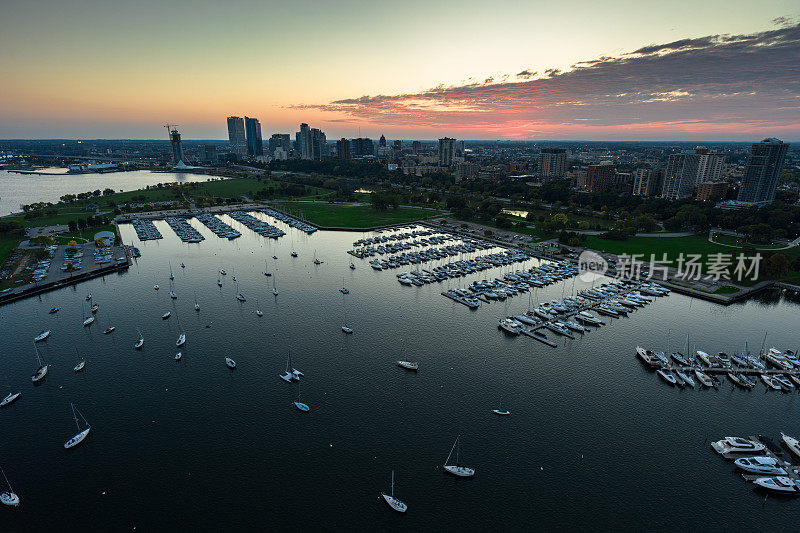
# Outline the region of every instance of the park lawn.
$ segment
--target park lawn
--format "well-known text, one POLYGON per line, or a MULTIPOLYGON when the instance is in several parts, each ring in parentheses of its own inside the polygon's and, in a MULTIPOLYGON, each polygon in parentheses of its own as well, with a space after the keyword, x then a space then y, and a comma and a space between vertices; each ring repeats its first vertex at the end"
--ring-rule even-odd
MULTIPOLYGON (((741 239, 738 238, 731 235, 716 234, 713 239, 715 243, 738 247, 741 248, 744 244, 741 239)), ((768 250, 781 248, 785 246, 784 244, 749 244, 758 250, 768 250)))
POLYGON ((96 233, 103 231, 110 231, 116 235, 116 227, 113 223, 108 225, 102 225, 82 230, 77 233, 67 233, 59 235, 55 238, 56 244, 65 245, 69 243, 69 241, 74 240, 79 243, 84 242, 91 241, 96 233))
POLYGON ((328 203, 294 203, 288 202, 276 204, 277 208, 321 226, 332 227, 361 228, 368 228, 415 221, 428 218, 441 217, 441 213, 426 209, 411 207, 399 207, 395 209, 390 208, 384 211, 377 210, 368 205, 347 205, 328 203))
POLYGON ((663 253, 667 253, 668 258, 674 261, 682 252, 685 256, 689 254, 733 253, 734 249, 709 242, 706 237, 700 236, 668 237, 634 237, 624 241, 619 241, 602 239, 597 236, 587 236, 584 246, 593 249, 616 254, 625 254, 629 255, 640 254, 644 260, 649 260, 651 254, 655 254, 656 259, 660 259, 663 253))
POLYGON ((74 205, 54 207, 59 211, 56 215, 48 215, 41 217, 29 219, 25 219, 22 215, 8 217, 9 220, 17 220, 25 227, 33 227, 59 225, 66 225, 71 221, 89 216, 102 216, 106 215, 112 217, 111 211, 105 211, 101 210, 100 212, 81 210, 74 205))
POLYGON ((21 241, 20 237, 8 235, 2 234, 4 235, 0 235, 0 265, 1 267, 8 257, 14 250, 21 241))

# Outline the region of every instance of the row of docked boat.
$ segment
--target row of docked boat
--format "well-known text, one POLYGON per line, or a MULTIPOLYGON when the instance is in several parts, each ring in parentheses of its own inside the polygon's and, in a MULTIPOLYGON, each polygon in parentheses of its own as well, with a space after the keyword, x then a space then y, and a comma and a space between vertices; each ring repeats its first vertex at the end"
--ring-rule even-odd
POLYGON ((227 238, 228 240, 232 240, 241 237, 241 233, 236 230, 229 225, 223 222, 215 215, 206 213, 196 215, 196 219, 202 223, 212 231, 216 235, 221 238, 227 238))
MULTIPOLYGON (((775 493, 789 495, 800 495, 800 482, 798 469, 789 461, 778 457, 783 455, 783 450, 768 437, 760 435, 754 438, 749 438, 730 436, 724 438, 711 444, 713 450, 727 459, 733 459, 734 464, 743 474, 744 479, 749 480, 758 488, 775 493)), ((781 432, 781 443, 794 457, 800 457, 800 440, 781 432)))
MULTIPOLYGON (((398 233, 387 235, 377 235, 372 237, 359 239, 353 243, 353 247, 356 248, 394 241, 400 241, 410 239, 415 239, 419 237, 423 237, 420 241, 425 241, 424 237, 432 236, 439 238, 438 231, 431 229, 418 230, 416 225, 412 224, 413 230, 408 232, 398 233)), ((442 243, 446 240, 452 240, 456 239, 449 234, 441 235, 442 243)), ((400 229, 402 226, 398 226, 394 229, 400 229)))
POLYGON ((138 239, 142 241, 163 239, 163 236, 155 226, 152 220, 146 219, 133 219, 131 223, 137 235, 138 239))
MULTIPOLYGON (((450 235, 433 236, 428 239, 415 240, 406 242, 401 241, 379 245, 375 247, 365 247, 348 251, 349 254, 359 258, 364 258, 370 256, 390 254, 411 250, 415 247, 424 247, 436 244, 443 244, 447 241, 456 241, 460 238, 450 235)), ((472 253, 493 248, 495 245, 486 241, 465 238, 462 242, 450 245, 445 245, 440 248, 431 248, 407 254, 403 252, 399 257, 418 255, 423 258, 415 262, 420 262, 424 260, 439 259, 449 256, 453 256, 463 253, 472 253)), ((399 259, 389 256, 388 261, 399 259)))
POLYGON ((260 211, 287 224, 291 227, 301 230, 308 234, 311 234, 317 231, 316 227, 294 217, 271 208, 265 208, 260 211))
POLYGON ((234 211, 228 214, 230 217, 244 225, 253 231, 264 237, 272 238, 276 239, 285 235, 285 232, 280 229, 252 216, 248 213, 243 211, 234 211))
POLYGON ((186 218, 180 217, 167 217, 165 220, 167 223, 182 241, 188 243, 198 243, 204 240, 204 237, 193 227, 187 222, 186 218))

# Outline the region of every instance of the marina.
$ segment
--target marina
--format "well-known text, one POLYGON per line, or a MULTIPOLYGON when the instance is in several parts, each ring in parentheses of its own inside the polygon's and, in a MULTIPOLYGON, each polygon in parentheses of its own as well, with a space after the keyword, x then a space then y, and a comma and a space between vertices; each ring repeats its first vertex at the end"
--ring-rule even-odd
MULTIPOLYGON (((441 516, 462 527, 510 527, 522 519, 535 519, 555 527, 564 523, 552 515, 571 509, 564 496, 583 498, 575 523, 591 520, 609 527, 632 528, 646 519, 655 527, 691 523, 710 512, 724 512, 733 496, 743 503, 730 516, 741 523, 779 524, 795 507, 748 497, 750 488, 695 453, 706 433, 730 434, 740 427, 781 427, 795 435, 793 394, 686 394, 690 388, 652 386, 649 368, 630 364, 631 346, 661 344, 668 331, 690 331, 693 342, 733 353, 730 327, 760 342, 765 326, 753 319, 754 308, 768 307, 770 316, 769 346, 792 346, 797 304, 783 296, 724 309, 677 294, 651 295, 652 287, 607 280, 583 281, 566 266, 492 246, 390 270, 369 268, 369 260, 402 252, 358 258, 345 253, 357 239, 430 231, 425 225, 362 233, 318 231, 310 235, 279 220, 266 219, 290 238, 272 239, 249 230, 234 240, 218 237, 208 226, 188 221, 205 238, 199 243, 184 242, 165 219, 152 221, 163 237, 159 242, 138 240, 133 225, 121 224, 120 237, 142 251, 125 273, 19 301, 3 309, 2 319, 25 334, 0 347, 9 384, 3 394, 24 392, 0 411, 0 431, 18 436, 7 444, 5 468, 23 504, 49 497, 102 523, 117 523, 117 498, 126 501, 125 522, 134 516, 138 528, 174 526, 197 517, 245 527, 244 506, 275 513, 277 526, 307 527, 326 519, 332 528, 382 525, 396 515, 379 492, 389 495, 391 469, 401 472, 403 518, 411 528, 426 529, 431 516, 441 516), (600 495, 574 486, 576 478, 597 484, 611 473, 629 480, 621 485, 621 497, 640 502, 633 491, 645 478, 657 491, 687 493, 692 500, 681 514, 637 510, 621 518, 600 495), (323 503, 301 518, 283 519, 277 510, 312 497, 323 503), (719 490, 711 496, 686 482, 683 467, 714 481, 719 490), (91 434, 67 451, 64 442, 89 426, 79 414, 77 428, 70 402, 91 422, 91 434), (414 270, 427 277, 440 272, 447 279, 408 285, 396 282, 398 272, 417 279, 414 270), (681 466, 667 464, 644 466, 641 458, 655 454, 680 458, 681 466), (324 464, 337 480, 320 486, 308 470, 324 464), (441 293, 483 298, 475 312, 441 293), (97 302, 96 325, 82 329, 79 319, 97 302), (236 493, 238 501, 219 507, 209 493, 236 493), (20 469, 33 461, 54 474, 45 488, 38 468, 20 469), (39 344, 41 364, 32 346, 35 335, 49 330, 52 334, 39 344), (357 519, 338 517, 342 506, 362 509, 357 519), (34 387, 30 375, 41 366, 49 371, 34 387), (85 356, 86 366, 76 373, 75 347, 85 356), (169 499, 185 492, 188 503, 176 508, 169 499), (556 437, 557 446, 539 446, 544 433, 556 437), (142 503, 134 495, 147 488, 154 498, 142 503), (445 465, 475 476, 444 475, 445 465), (519 334, 495 331, 500 319, 519 334), (679 423, 687 439, 668 438, 679 423), (176 439, 194 453, 174 453, 176 439), (235 479, 227 475, 231 468, 251 472, 235 479), (525 504, 531 495, 541 503, 533 508, 525 504), (275 277, 281 290, 279 298, 272 295, 275 277), (130 481, 118 482, 120 472, 131 474, 130 481), (77 479, 86 487, 72 494, 77 479), (488 502, 478 513, 473 501, 488 502), (170 517, 155 525, 151 516, 170 517), (248 299, 237 302, 239 289, 248 299)), ((33 507, 22 504, 6 517, 11 525, 30 518, 33 507)), ((463 240, 455 238, 426 247, 460 246, 463 240)), ((43 517, 45 523, 57 528, 57 517, 43 517)))

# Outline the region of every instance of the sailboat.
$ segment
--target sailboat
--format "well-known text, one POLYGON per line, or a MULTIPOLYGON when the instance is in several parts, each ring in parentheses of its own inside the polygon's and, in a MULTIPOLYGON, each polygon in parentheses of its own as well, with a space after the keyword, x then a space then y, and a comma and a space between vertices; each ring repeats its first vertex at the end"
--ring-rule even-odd
POLYGON ((315 248, 313 262, 315 265, 319 265, 323 262, 316 258, 316 250, 315 248))
POLYGON ((222 287, 222 284, 221 279, 218 278, 217 283, 218 286, 221 287, 222 287))
POLYGON ((176 342, 176 346, 179 347, 186 343, 186 337, 185 333, 181 333, 178 338, 176 342))
POLYGON ((86 437, 89 434, 91 427, 83 416, 74 406, 71 402, 71 405, 78 432, 72 437, 64 444, 64 448, 67 449, 71 448, 81 443, 86 437), (80 429, 80 425, 77 418, 77 414, 80 414, 81 417, 86 424, 86 429, 82 430, 80 429))
POLYGON ((304 375, 304 373, 296 369, 292 365, 291 358, 291 354, 289 350, 287 357, 287 361, 286 370, 284 374, 279 375, 280 378, 287 382, 291 382, 293 380, 299 381, 300 377, 304 375))
POLYGON ((35 372, 32 376, 32 382, 36 383, 44 379, 47 374, 49 367, 49 365, 43 363, 35 343, 34 342, 34 347, 37 359, 39 366, 35 372))
POLYGON ((273 278, 273 286, 272 291, 273 295, 277 296, 278 295, 278 291, 275 284, 275 278, 273 278))
POLYGON ((492 412, 498 415, 511 415, 510 411, 502 409, 502 394, 500 398, 500 403, 497 409, 492 409, 492 412))
POLYGON ((340 291, 343 294, 349 294, 349 290, 344 286, 344 276, 343 278, 343 285, 340 291))
POLYGON ((85 314, 85 306, 82 305, 83 325, 85 327, 89 326, 95 321, 95 317, 91 315, 87 317, 85 314))
POLYGON ((175 356, 175 360, 178 361, 182 358, 182 352, 180 351, 178 351, 175 356))
POLYGON ((81 359, 80 355, 78 351, 77 346, 75 349, 78 356, 79 361, 78 363, 74 368, 74 372, 76 373, 80 371, 85 367, 86 363, 85 359, 81 359))
POLYGON ((42 341, 46 339, 50 336, 51 332, 50 330, 40 332, 35 338, 34 336, 34 342, 38 342, 42 341))
POLYGON ((351 269, 355 269, 356 267, 352 261, 351 261, 349 265, 350 270, 351 269))
POLYGON ((225 361, 226 365, 227 366, 232 369, 235 369, 237 365, 236 362, 232 359, 228 357, 225 357, 225 361))
POLYGON ((239 291, 238 286, 238 282, 237 284, 237 294, 236 299, 242 302, 245 302, 246 300, 245 296, 239 291))
POLYGON ((346 300, 344 294, 343 296, 343 323, 341 327, 342 331, 347 334, 353 334, 353 329, 346 325, 346 304, 345 306, 346 300))
POLYGON ((134 346, 134 348, 138 350, 142 348, 144 341, 144 339, 141 333, 137 328, 138 333, 139 331, 139 336, 134 346))
POLYGON ((300 399, 300 387, 298 382, 298 393, 297 400, 293 402, 296 408, 300 410, 306 412, 310 410, 310 407, 306 404, 301 402, 300 399))
POLYGON ((200 307, 196 297, 195 298, 194 309, 199 312, 200 311, 200 307))
POLYGON ((461 466, 459 463, 460 447, 460 435, 458 435, 450 452, 443 466, 445 471, 453 475, 460 477, 471 477, 475 475, 475 470, 467 467, 461 466), (456 459, 455 464, 448 464, 454 450, 456 451, 456 459))
POLYGON ((180 266, 181 268, 185 268, 185 264, 182 262, 181 261, 180 266))
POLYGON ((387 494, 382 492, 381 495, 388 505, 397 512, 404 513, 407 511, 407 505, 400 500, 394 497, 394 471, 392 471, 391 493, 387 495, 387 494))
POLYGON ((263 272, 265 276, 269 276, 268 277, 272 275, 268 270, 268 264, 266 258, 265 261, 265 268, 264 272, 263 272))
POLYGON ((290 254, 290 256, 295 258, 299 256, 298 255, 296 251, 294 251, 293 243, 293 239, 292 238, 291 245, 292 250, 290 254))
POLYGON ((11 506, 15 507, 19 505, 20 501, 19 497, 14 493, 9 481, 3 470, 2 471, 5 479, 9 490, 5 492, 0 493, 0 501, 5 505, 11 506))
POLYGON ((13 393, 7 378, 6 376, 6 382, 9 388, 9 393, 0 403, 0 408, 8 405, 15 401, 21 394, 21 392, 13 393))
POLYGON ((263 312, 260 309, 260 307, 257 299, 256 313, 259 317, 263 316, 263 312))
POLYGON ((174 275, 171 268, 171 262, 169 263, 170 269, 170 273, 169 278, 170 280, 174 280, 174 275))

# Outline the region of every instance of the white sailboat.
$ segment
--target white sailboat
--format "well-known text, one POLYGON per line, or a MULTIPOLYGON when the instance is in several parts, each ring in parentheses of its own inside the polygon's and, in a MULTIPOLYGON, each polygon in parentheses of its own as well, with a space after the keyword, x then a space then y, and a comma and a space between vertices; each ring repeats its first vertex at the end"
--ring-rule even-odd
POLYGON ((175 356, 175 360, 177 361, 181 360, 182 356, 182 352, 178 351, 175 356))
POLYGON ((323 262, 316 258, 316 249, 314 250, 314 255, 313 262, 315 265, 319 265, 323 262))
POLYGON ((170 269, 170 273, 169 278, 170 280, 174 280, 174 276, 173 272, 171 268, 171 261, 169 264, 170 269))
POLYGON ((78 356, 78 361, 79 361, 75 367, 74 368, 74 372, 76 373, 80 371, 85 367, 86 363, 85 359, 81 358, 79 353, 77 347, 75 349, 78 356))
POLYGON ((346 319, 346 298, 343 294, 343 323, 341 327, 342 331, 347 334, 353 334, 353 329, 346 325, 347 320, 346 319))
POLYGON ((91 428, 84 416, 73 406, 75 405, 71 403, 71 405, 78 432, 72 437, 64 444, 64 448, 67 449, 71 448, 81 443, 86 437, 89 433, 91 428), (76 414, 80 414, 87 427, 82 431, 76 414))
POLYGON ((246 300, 245 296, 239 291, 239 285, 237 281, 237 294, 236 299, 242 302, 245 302, 246 300))
POLYGON ((222 284, 221 279, 218 278, 217 283, 218 286, 221 287, 222 287, 222 284))
POLYGON ((258 300, 257 301, 256 312, 257 316, 261 317, 263 316, 263 312, 260 310, 260 306, 258 300))
POLYGON ((511 414, 510 411, 502 409, 502 394, 500 397, 500 401, 499 405, 497 409, 492 409, 492 412, 498 415, 502 415, 502 416, 511 414))
POLYGON ((282 374, 278 376, 286 382, 290 382, 293 380, 299 381, 300 377, 304 375, 304 373, 296 369, 292 366, 291 357, 290 350, 287 355, 286 371, 282 374))
POLYGON ((161 316, 162 320, 166 320, 167 319, 171 316, 171 312, 169 311, 166 312, 161 316))
POLYGON ((85 307, 82 303, 82 307, 83 325, 85 327, 89 326, 95 321, 95 317, 91 315, 87 317, 85 314, 85 307))
POLYGON ((185 333, 181 333, 178 338, 176 342, 176 346, 179 347, 186 343, 186 337, 185 333))
POLYGON ((195 298, 194 309, 199 312, 200 311, 200 307, 196 297, 195 298))
POLYGON ((460 445, 460 435, 458 435, 450 452, 443 466, 445 471, 457 477, 472 477, 475 473, 474 469, 459 465, 460 445), (455 464, 448 464, 454 450, 456 451, 456 459, 455 464))
POLYGON ((139 337, 134 346, 134 348, 138 350, 142 348, 144 341, 144 339, 141 333, 137 327, 137 332, 139 333, 139 337))
POLYGON ((3 398, 0 402, 0 408, 4 407, 10 404, 20 397, 21 392, 13 393, 7 378, 6 376, 6 382, 8 386, 9 390, 9 394, 3 398))
POLYGON ((401 513, 405 513, 407 510, 407 505, 400 500, 394 497, 394 471, 392 471, 391 493, 387 494, 382 492, 381 495, 388 505, 394 510, 401 513))
POLYGON ((8 486, 9 490, 4 492, 0 493, 0 502, 6 505, 10 506, 15 507, 19 505, 20 501, 19 497, 13 491, 13 489, 5 473, 1 468, 2 472, 8 486))
POLYGON ((36 383, 44 379, 47 374, 49 369, 49 365, 43 363, 35 343, 34 342, 34 347, 36 356, 39 366, 31 378, 33 383, 36 383))
POLYGON ((38 342, 42 341, 46 339, 50 336, 51 332, 50 330, 40 332, 37 336, 34 337, 34 342, 38 342))
POLYGON ((225 365, 232 369, 235 369, 237 365, 235 361, 232 359, 228 357, 225 357, 225 365))

